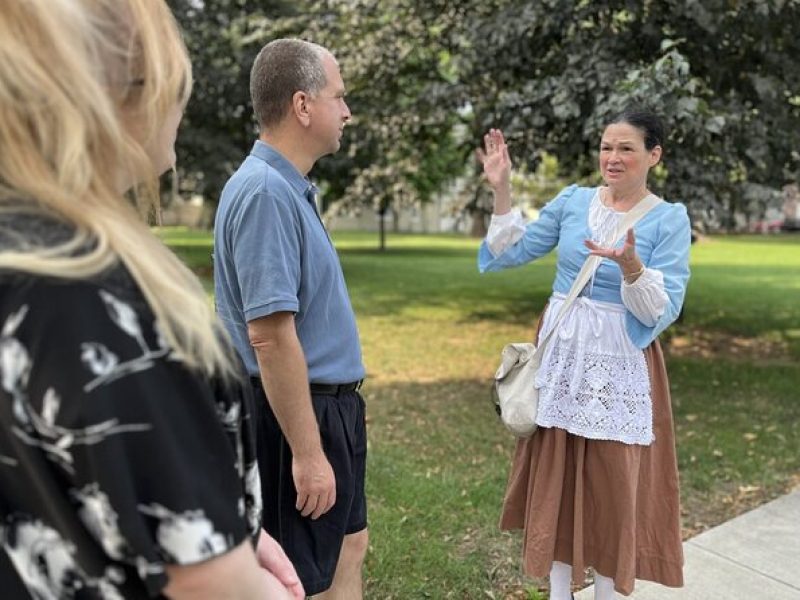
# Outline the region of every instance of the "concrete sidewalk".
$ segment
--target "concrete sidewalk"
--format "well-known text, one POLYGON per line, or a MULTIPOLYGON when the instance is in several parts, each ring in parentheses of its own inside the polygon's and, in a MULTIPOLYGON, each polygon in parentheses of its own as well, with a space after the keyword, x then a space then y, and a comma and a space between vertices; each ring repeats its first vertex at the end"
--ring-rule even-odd
MULTIPOLYGON (((800 488, 791 493, 715 527, 685 542, 684 588, 669 588, 643 581, 637 581, 634 593, 628 597, 632 600, 800 600, 800 488)), ((593 587, 588 587, 575 594, 576 600, 593 600, 593 587)))

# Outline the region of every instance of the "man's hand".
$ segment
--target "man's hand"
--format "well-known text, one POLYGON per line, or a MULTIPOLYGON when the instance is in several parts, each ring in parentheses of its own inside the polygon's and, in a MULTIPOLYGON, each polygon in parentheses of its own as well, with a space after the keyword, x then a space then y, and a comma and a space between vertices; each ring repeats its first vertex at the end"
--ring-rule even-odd
POLYGON ((314 520, 329 511, 336 502, 336 485, 334 471, 324 454, 321 450, 305 456, 294 456, 292 467, 294 482, 298 494, 297 498, 296 507, 304 517, 310 516, 314 520))

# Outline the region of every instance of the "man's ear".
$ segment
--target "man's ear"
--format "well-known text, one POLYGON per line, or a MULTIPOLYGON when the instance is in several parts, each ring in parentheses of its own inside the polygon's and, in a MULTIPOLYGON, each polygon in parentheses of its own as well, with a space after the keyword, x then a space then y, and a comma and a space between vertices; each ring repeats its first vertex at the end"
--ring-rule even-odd
POLYGON ((302 126, 308 127, 310 123, 310 109, 309 105, 310 97, 306 92, 298 91, 292 95, 292 110, 294 115, 302 126))

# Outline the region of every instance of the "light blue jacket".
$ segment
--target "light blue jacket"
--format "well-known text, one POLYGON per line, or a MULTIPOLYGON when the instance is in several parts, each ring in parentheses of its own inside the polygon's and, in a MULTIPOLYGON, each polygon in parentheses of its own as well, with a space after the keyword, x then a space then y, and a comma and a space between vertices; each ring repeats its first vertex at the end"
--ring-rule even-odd
MULTIPOLYGON (((484 241, 479 250, 478 265, 480 272, 496 271, 529 263, 558 248, 557 271, 552 291, 567 294, 589 252, 583 242, 590 237, 588 221, 589 207, 597 189, 570 185, 564 189, 541 210, 539 219, 527 225, 524 237, 495 258, 484 241)), ((633 343, 640 348, 645 348, 668 326, 678 317, 684 299, 689 276, 690 222, 684 204, 661 202, 634 226, 637 253, 647 268, 659 270, 663 274, 665 290, 669 299, 666 308, 654 326, 646 326, 629 311, 626 315, 626 330, 633 343)), ((583 294, 595 300, 623 304, 620 291, 621 272, 617 264, 605 259, 596 272, 593 284, 583 294)))

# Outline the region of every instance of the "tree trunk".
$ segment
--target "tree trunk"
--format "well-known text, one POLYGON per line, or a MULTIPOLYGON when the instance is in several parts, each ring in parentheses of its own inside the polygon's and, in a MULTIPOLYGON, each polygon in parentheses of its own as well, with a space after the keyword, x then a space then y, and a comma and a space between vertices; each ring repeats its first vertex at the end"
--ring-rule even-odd
POLYGON ((471 231, 470 233, 471 237, 482 238, 486 236, 488 230, 486 224, 485 214, 480 211, 474 211, 471 213, 472 219, 471 231))
POLYGON ((385 220, 386 210, 384 209, 379 211, 378 215, 379 219, 379 250, 383 252, 386 250, 386 233, 385 220))

